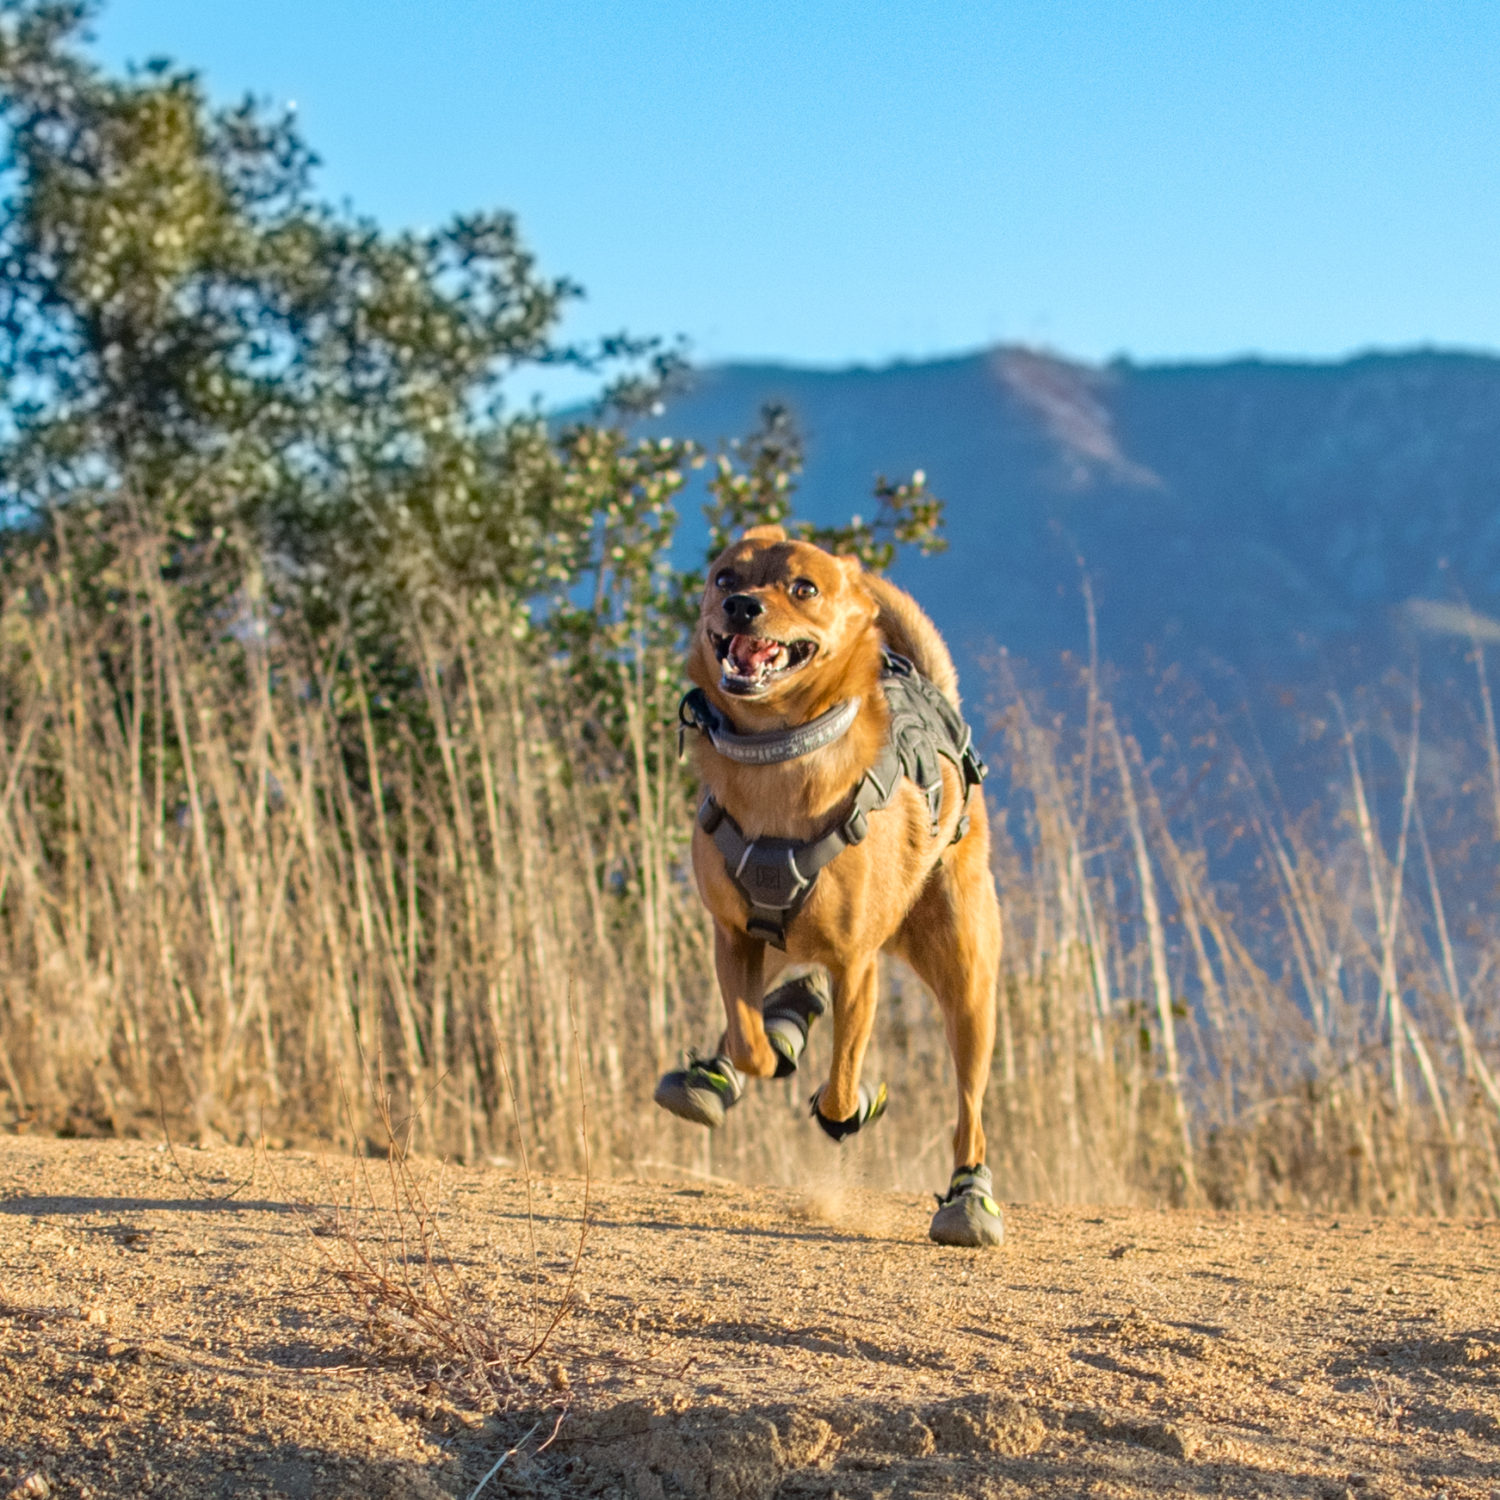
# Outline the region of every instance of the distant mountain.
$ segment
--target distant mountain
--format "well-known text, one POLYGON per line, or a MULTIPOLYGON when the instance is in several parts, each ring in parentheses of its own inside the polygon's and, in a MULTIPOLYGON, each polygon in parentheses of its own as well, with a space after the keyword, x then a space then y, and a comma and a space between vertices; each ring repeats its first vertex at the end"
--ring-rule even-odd
POLYGON ((923 469, 946 504, 947 552, 903 561, 896 571, 958 648, 969 697, 976 697, 977 661, 996 643, 1045 671, 1062 650, 1084 650, 1079 558, 1093 582, 1104 655, 1133 666, 1147 650, 1196 671, 1227 672, 1253 697, 1380 670, 1399 655, 1407 629, 1450 630, 1469 609, 1500 615, 1500 357, 1427 351, 1368 355, 1333 364, 1243 360, 1216 364, 1087 366, 1016 347, 966 357, 833 372, 741 364, 703 370, 653 427, 710 442, 750 430, 763 403, 778 400, 793 409, 808 443, 800 513, 830 520, 867 506, 872 478, 923 469))

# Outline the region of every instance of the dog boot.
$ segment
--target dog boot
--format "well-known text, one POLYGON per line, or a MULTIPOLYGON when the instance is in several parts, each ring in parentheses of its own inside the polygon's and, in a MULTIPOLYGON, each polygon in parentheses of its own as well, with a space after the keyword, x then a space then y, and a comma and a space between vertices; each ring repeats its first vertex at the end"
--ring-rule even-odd
POLYGON ((887 1085, 882 1081, 872 1093, 867 1084, 861 1083, 858 1094, 858 1105, 854 1114, 845 1120, 830 1120, 821 1113, 818 1106, 821 1090, 811 1097, 811 1112, 819 1127, 837 1144, 879 1118, 885 1111, 888 1100, 887 1085))
POLYGON ((777 1057, 775 1077, 782 1078, 794 1073, 806 1045, 811 1023, 826 1013, 830 999, 828 979, 822 971, 817 970, 789 980, 767 995, 763 1005, 763 1016, 767 1038, 777 1057))
POLYGON ((664 1074, 654 1092, 655 1103, 681 1118, 713 1129, 723 1123, 727 1109, 737 1102, 744 1092, 744 1081, 730 1059, 722 1054, 703 1059, 689 1053, 684 1055, 684 1067, 664 1074))
POLYGON ((1003 1213, 993 1197, 993 1182, 989 1168, 982 1164, 954 1171, 947 1195, 938 1197, 938 1209, 931 1222, 929 1233, 932 1240, 940 1244, 975 1248, 1002 1244, 1004 1237, 1003 1213))

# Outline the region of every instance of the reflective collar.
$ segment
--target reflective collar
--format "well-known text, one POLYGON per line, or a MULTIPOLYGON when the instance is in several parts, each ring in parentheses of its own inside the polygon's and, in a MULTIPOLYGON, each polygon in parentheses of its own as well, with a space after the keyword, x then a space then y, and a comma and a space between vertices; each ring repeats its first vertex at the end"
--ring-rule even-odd
POLYGON ((846 700, 807 723, 783 730, 744 734, 733 731, 724 715, 715 709, 701 688, 694 688, 685 695, 679 705, 679 754, 687 729, 693 729, 706 735, 717 752, 735 762, 751 765, 769 765, 801 757, 835 742, 846 734, 857 716, 861 700, 857 698, 846 700))

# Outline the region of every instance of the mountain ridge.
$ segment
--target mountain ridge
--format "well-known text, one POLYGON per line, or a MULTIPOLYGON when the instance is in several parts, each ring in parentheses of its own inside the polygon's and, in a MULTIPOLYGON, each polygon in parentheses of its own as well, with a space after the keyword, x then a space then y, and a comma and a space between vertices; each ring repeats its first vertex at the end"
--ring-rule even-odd
POLYGON ((748 430, 767 401, 788 405, 806 436, 806 462, 798 512, 825 521, 860 508, 875 475, 923 469, 946 504, 946 553, 900 559, 893 575, 920 598, 954 645, 967 681, 996 644, 1042 668, 1087 641, 1080 579, 1091 578, 1105 654, 1130 665, 1147 653, 1230 670, 1256 696, 1330 675, 1341 681, 1380 669, 1409 648, 1411 628, 1451 629, 1453 615, 1409 608, 1414 600, 1490 616, 1500 611, 1500 357, 1467 350, 1372 351, 1334 362, 1242 357, 1222 362, 1088 364, 1016 345, 935 360, 826 370, 762 363, 704 368, 649 428, 711 442, 748 430))

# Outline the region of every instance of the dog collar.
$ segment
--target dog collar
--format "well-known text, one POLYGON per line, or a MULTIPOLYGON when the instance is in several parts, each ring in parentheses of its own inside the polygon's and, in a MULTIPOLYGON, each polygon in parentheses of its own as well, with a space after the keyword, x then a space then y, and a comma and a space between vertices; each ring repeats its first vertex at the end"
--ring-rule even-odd
POLYGON ((687 730, 692 729, 707 736, 717 752, 734 762, 750 765, 776 764, 801 757, 835 742, 846 734, 857 716, 861 700, 857 698, 846 700, 807 723, 785 730, 746 734, 735 733, 724 715, 715 708, 701 688, 695 688, 685 694, 679 705, 679 754, 687 730))

